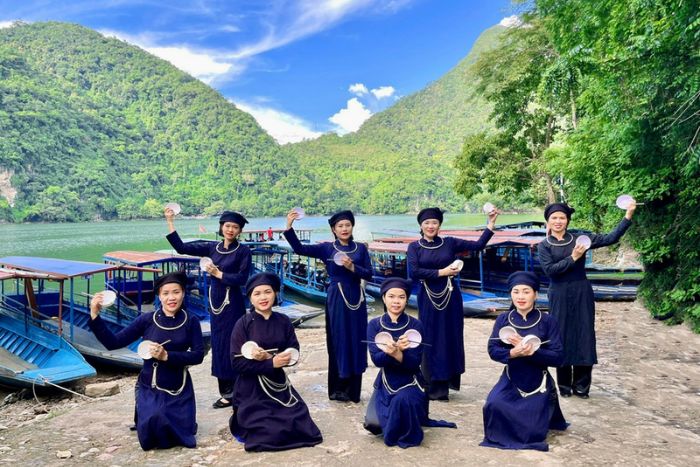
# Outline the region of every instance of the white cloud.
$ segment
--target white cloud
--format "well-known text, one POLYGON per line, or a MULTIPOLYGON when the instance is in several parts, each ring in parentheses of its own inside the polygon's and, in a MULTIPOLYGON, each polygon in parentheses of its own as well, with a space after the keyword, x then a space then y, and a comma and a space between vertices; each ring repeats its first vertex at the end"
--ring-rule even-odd
POLYGON ((113 37, 138 46, 150 53, 169 62, 181 70, 208 84, 210 84, 218 78, 226 76, 231 76, 242 72, 245 67, 232 61, 227 61, 218 54, 207 50, 200 50, 187 46, 180 45, 166 46, 155 45, 153 40, 147 33, 135 36, 112 30, 101 30, 100 32, 107 37, 113 37))
POLYGON ((358 96, 362 96, 367 94, 369 92, 367 88, 364 84, 360 83, 356 83, 349 86, 349 92, 358 96))
POLYGON ((292 143, 310 139, 315 139, 323 134, 312 130, 310 124, 297 116, 273 108, 236 100, 238 101, 231 101, 240 109, 252 115, 261 127, 267 131, 275 140, 281 144, 292 143))
POLYGON ((517 15, 513 15, 508 17, 504 17, 499 23, 499 25, 508 28, 514 27, 518 27, 522 25, 522 21, 517 15))
POLYGON ((390 97, 395 93, 395 88, 392 86, 380 86, 382 87, 372 89, 371 92, 377 99, 380 99, 390 97))
POLYGON ((14 25, 17 20, 12 20, 8 21, 0 21, 0 29, 4 28, 8 28, 14 26, 14 25))
POLYGON ((351 98, 347 103, 346 107, 342 109, 328 119, 328 120, 336 125, 336 132, 341 135, 352 132, 357 131, 365 120, 371 117, 372 112, 365 107, 357 98, 351 98))

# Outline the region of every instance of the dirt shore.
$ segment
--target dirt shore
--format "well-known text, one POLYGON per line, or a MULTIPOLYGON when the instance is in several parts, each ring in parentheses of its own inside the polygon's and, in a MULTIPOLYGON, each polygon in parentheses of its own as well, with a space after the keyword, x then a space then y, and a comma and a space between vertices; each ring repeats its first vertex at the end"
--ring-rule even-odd
POLYGON ((503 366, 490 360, 485 349, 493 320, 471 319, 464 321, 468 371, 462 378, 462 390, 451 394, 451 402, 431 404, 431 416, 456 422, 458 429, 427 429, 423 446, 409 449, 389 448, 362 428, 362 420, 377 369, 369 368, 364 378, 362 404, 332 403, 326 399, 326 359, 323 329, 298 329, 303 361, 289 372, 291 380, 308 405, 325 438, 318 447, 276 453, 248 454, 228 433, 227 422, 230 411, 210 408, 216 394, 216 382, 209 374, 209 355, 203 364, 191 369, 197 394, 199 431, 197 448, 145 452, 140 449, 134 432, 127 430, 133 413, 133 387, 136 375, 112 375, 120 382, 121 394, 90 401, 75 396, 59 399, 55 394, 40 404, 32 398, 0 406, 0 463, 22 465, 172 465, 179 466, 202 465, 510 465, 695 465, 700 457, 700 338, 683 326, 669 327, 650 318, 639 302, 629 303, 598 303, 597 318, 599 363, 594 370, 594 382, 589 401, 575 398, 561 400, 562 409, 571 426, 567 431, 549 434, 550 452, 508 451, 479 447, 483 434, 481 409, 486 396, 498 378, 503 366), (69 459, 59 459, 56 452, 70 450, 69 459))

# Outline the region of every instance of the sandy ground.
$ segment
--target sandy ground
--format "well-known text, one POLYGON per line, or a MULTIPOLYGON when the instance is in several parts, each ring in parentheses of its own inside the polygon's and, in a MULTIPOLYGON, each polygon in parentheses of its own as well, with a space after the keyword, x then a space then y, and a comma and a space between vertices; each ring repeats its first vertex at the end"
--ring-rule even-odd
POLYGON ((98 465, 356 465, 562 465, 697 465, 700 455, 700 338, 683 326, 669 327, 648 317, 647 312, 639 303, 598 303, 597 329, 600 364, 594 368, 594 383, 589 401, 573 398, 561 400, 562 409, 571 426, 567 431, 550 433, 550 452, 508 451, 479 447, 483 434, 481 409, 487 394, 498 378, 503 366, 488 359, 485 348, 493 320, 473 319, 464 321, 468 371, 462 378, 462 390, 451 395, 451 401, 431 404, 431 416, 456 422, 459 429, 427 429, 423 446, 406 450, 386 447, 382 440, 364 431, 361 423, 377 369, 371 368, 365 374, 361 404, 329 402, 325 394, 326 360, 323 329, 298 329, 303 361, 290 372, 290 379, 306 401, 324 436, 324 442, 316 447, 277 453, 246 453, 227 431, 229 411, 210 408, 216 394, 216 382, 209 374, 210 357, 192 371, 198 399, 198 448, 143 452, 134 433, 127 430, 132 416, 134 375, 117 375, 122 393, 90 402, 76 397, 59 399, 54 395, 38 404, 33 398, 0 406, 0 464, 67 465, 87 463, 98 465), (58 450, 71 450, 71 458, 64 460, 56 458, 58 450))

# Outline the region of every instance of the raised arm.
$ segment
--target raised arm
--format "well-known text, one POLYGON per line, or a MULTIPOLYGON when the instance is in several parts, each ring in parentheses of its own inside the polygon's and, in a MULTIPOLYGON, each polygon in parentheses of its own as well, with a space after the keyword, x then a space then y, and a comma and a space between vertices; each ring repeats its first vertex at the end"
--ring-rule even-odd
POLYGON ((307 256, 323 260, 328 260, 326 249, 322 244, 308 245, 302 244, 298 238, 292 226, 291 228, 283 232, 283 234, 295 253, 300 255, 307 256))
POLYGON ((177 231, 173 231, 167 235, 166 238, 170 244, 177 252, 181 254, 185 254, 193 256, 199 256, 201 257, 210 255, 210 248, 205 244, 199 245, 187 244, 183 243, 177 231))
POLYGON ((632 224, 631 220, 626 217, 621 220, 621 221, 612 231, 606 234, 590 234, 591 242, 591 249, 599 248, 611 245, 617 243, 632 224))
POLYGON ((464 251, 476 251, 483 250, 486 246, 494 234, 494 232, 488 228, 483 231, 481 237, 476 241, 471 241, 460 239, 456 237, 449 237, 454 244, 455 251, 463 252, 464 251))
POLYGON ((151 314, 143 314, 138 317, 124 329, 115 334, 109 329, 106 322, 98 315, 88 321, 88 325, 99 341, 109 350, 113 350, 125 347, 142 337, 148 320, 151 314))

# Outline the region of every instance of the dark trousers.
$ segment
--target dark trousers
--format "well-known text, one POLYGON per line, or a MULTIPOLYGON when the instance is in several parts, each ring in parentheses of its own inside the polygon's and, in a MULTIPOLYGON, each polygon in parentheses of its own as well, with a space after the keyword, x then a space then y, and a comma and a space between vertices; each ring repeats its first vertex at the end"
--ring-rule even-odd
POLYGON ((362 375, 352 375, 347 378, 343 378, 339 377, 335 356, 329 353, 328 384, 328 394, 330 400, 360 402, 362 375))
POLYGON ((572 393, 576 395, 588 395, 589 393, 592 380, 592 366, 574 366, 569 365, 557 368, 557 381, 561 395, 571 395, 572 393))
POLYGON ((231 380, 227 379, 217 378, 219 393, 220 391, 221 398, 231 401, 233 397, 234 387, 235 380, 231 380))
POLYGON ((432 380, 427 383, 427 394, 429 400, 449 400, 449 389, 460 390, 461 375, 454 375, 450 380, 442 381, 432 380))

